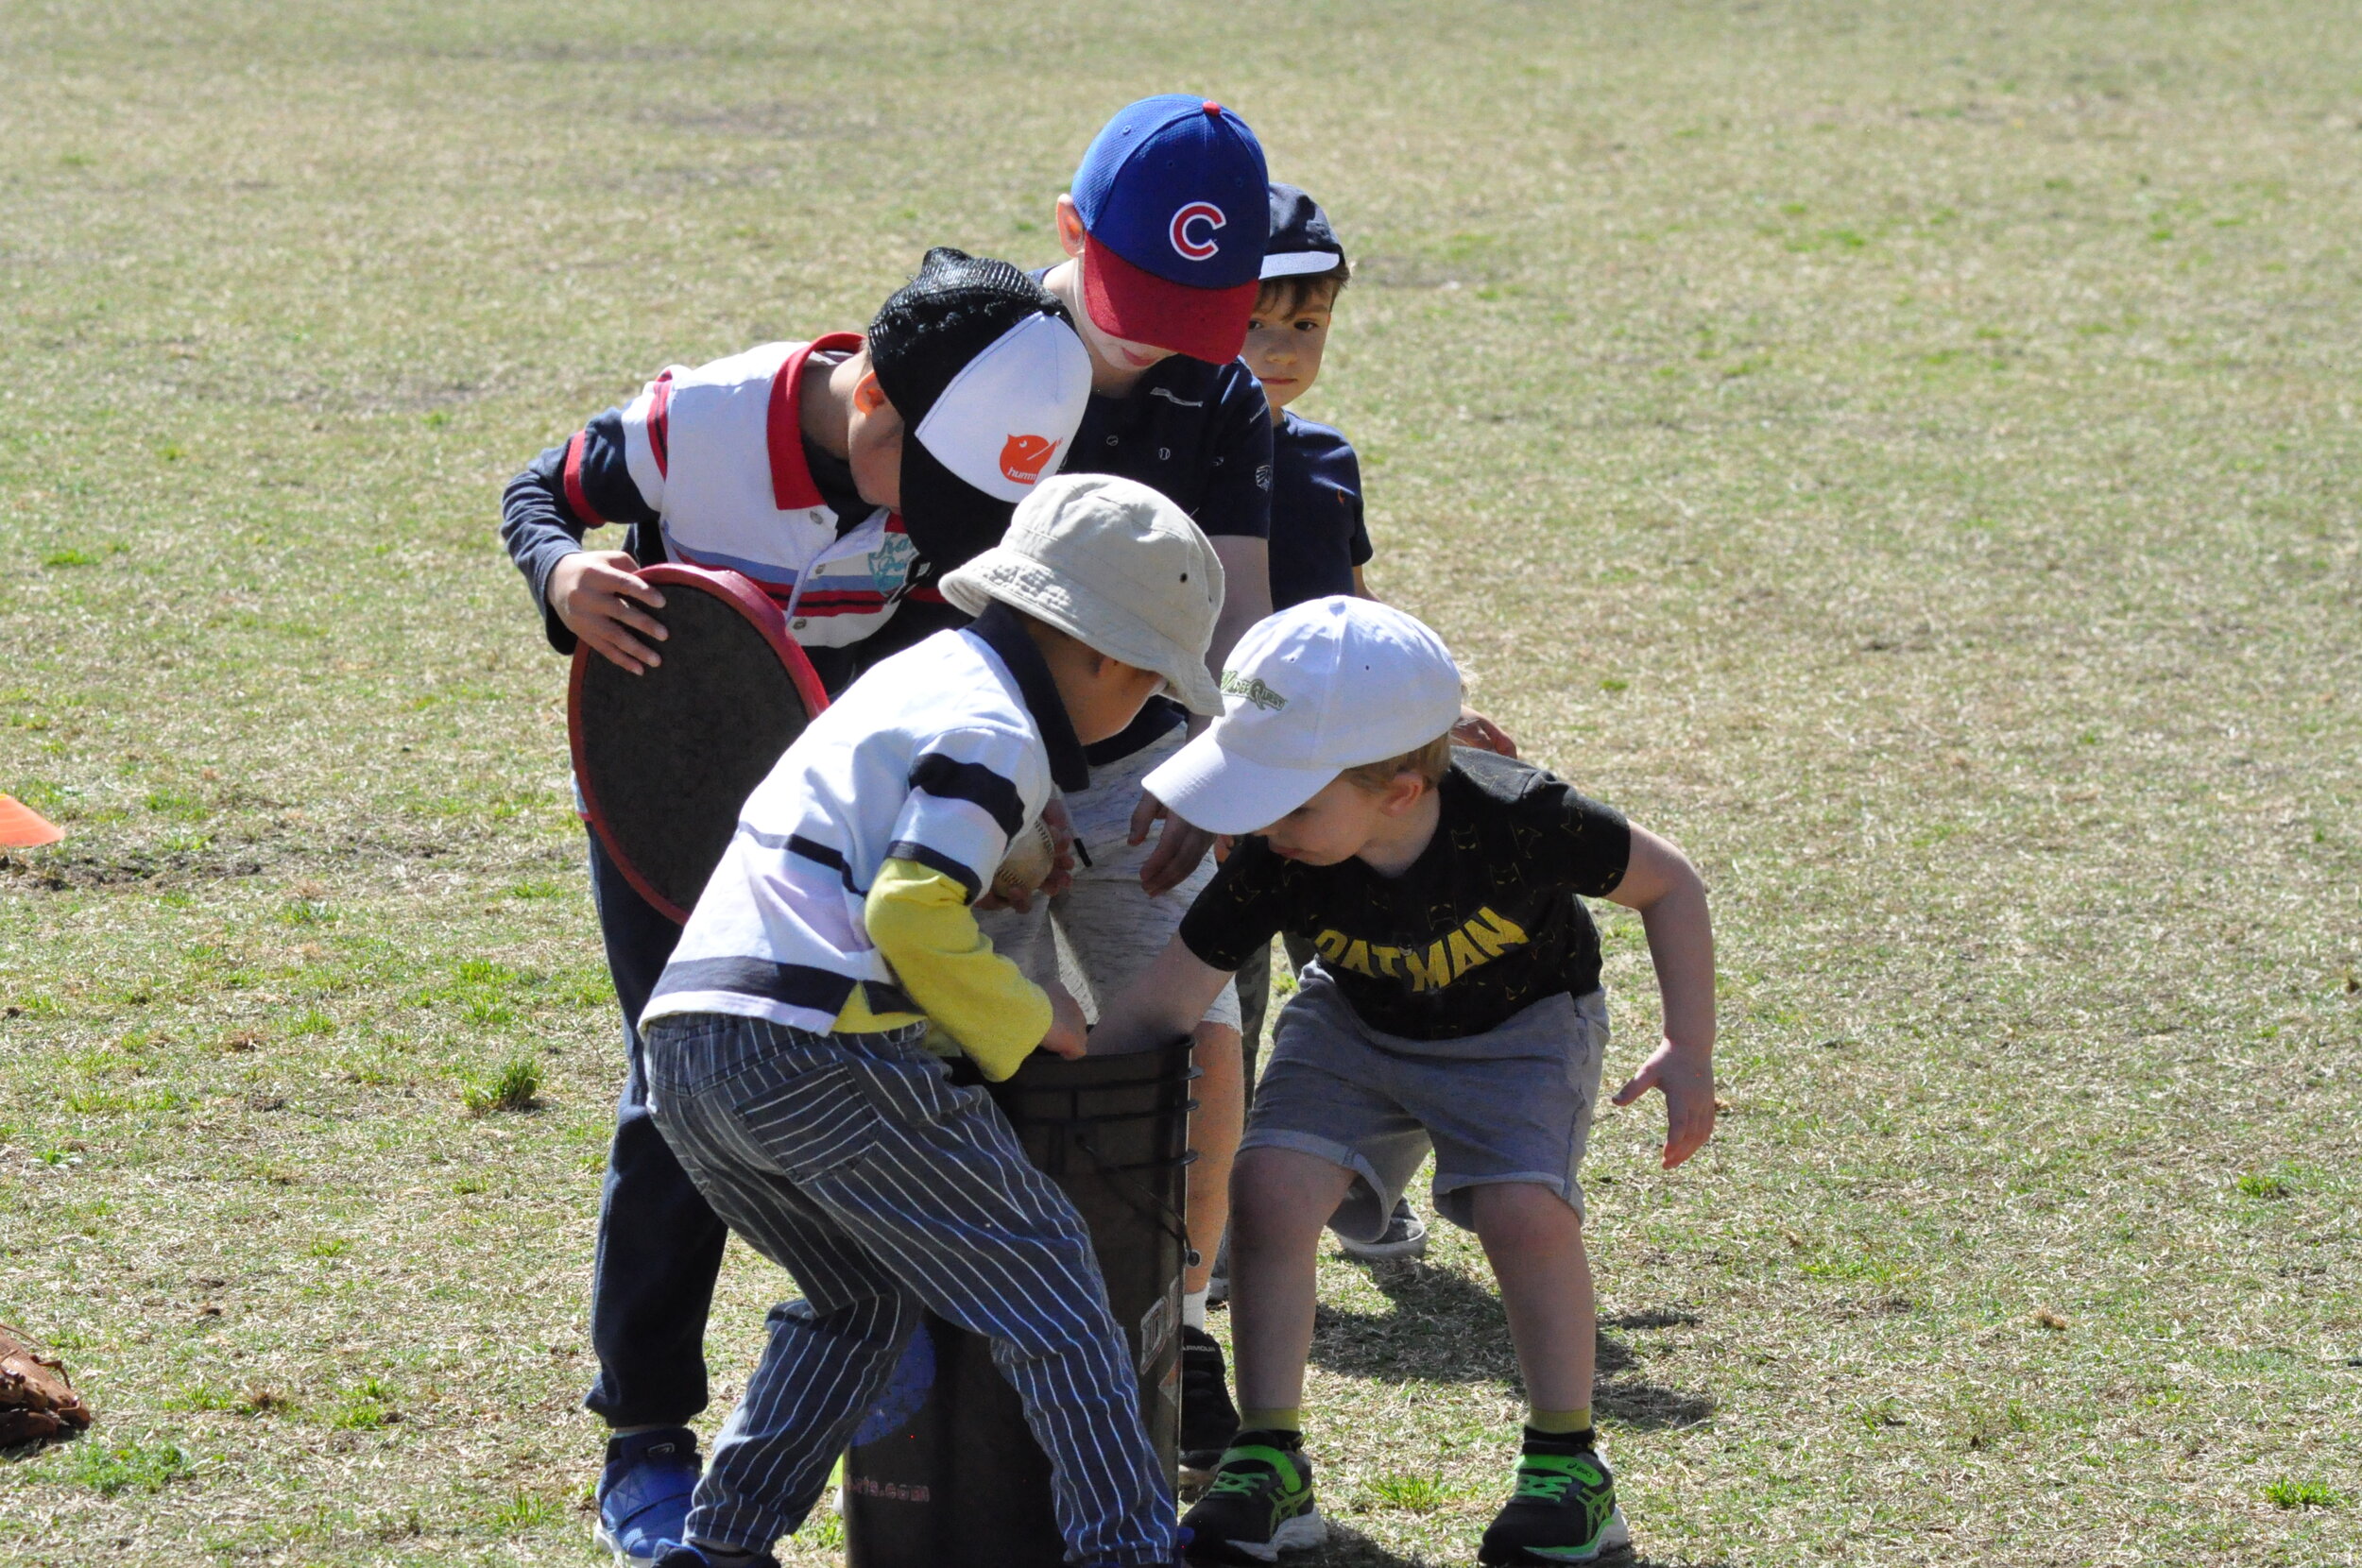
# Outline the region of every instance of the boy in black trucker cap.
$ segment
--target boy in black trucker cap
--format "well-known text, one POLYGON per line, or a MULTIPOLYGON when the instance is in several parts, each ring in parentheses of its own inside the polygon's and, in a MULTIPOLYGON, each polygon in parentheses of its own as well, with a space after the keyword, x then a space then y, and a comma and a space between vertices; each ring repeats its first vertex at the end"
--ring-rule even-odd
MULTIPOLYGON (((1011 264, 942 247, 928 251, 918 276, 885 300, 867 332, 765 344, 700 366, 669 366, 625 405, 601 414, 511 481, 505 498, 503 534, 560 654, 582 642, 634 673, 663 658, 662 593, 637 574, 639 566, 668 560, 741 571, 779 603, 832 694, 866 664, 950 617, 934 581, 1001 537, 1016 503, 1067 458, 1089 392, 1090 363, 1065 305, 1011 264), (610 522, 627 530, 623 551, 588 551, 584 535, 610 522)), ((627 1562, 645 1563, 679 1532, 699 1466, 688 1423, 708 1402, 702 1338, 727 1233, 650 1121, 638 1018, 680 931, 634 890, 593 836, 589 846, 592 894, 623 1017, 627 1068, 600 1208, 590 1319, 600 1371, 586 1402, 612 1429, 599 1491, 598 1539, 627 1562)))
POLYGON ((1249 953, 1283 930, 1310 940, 1316 954, 1283 1014, 1233 1171, 1232 1304, 1241 1423, 1204 1497, 1185 1517, 1192 1560, 1259 1564, 1325 1538, 1303 1440, 1302 1382, 1315 1319, 1315 1248, 1325 1224, 1368 1239, 1382 1233, 1396 1197, 1431 1150, 1436 1212, 1479 1236, 1496 1275, 1531 1407, 1509 1498, 1482 1540, 1483 1564, 1587 1561, 1628 1539, 1590 1420, 1596 1330, 1579 1174, 1600 1090, 1608 1032, 1599 937, 1583 899, 1602 896, 1640 912, 1662 998, 1664 1041, 1614 1099, 1627 1105, 1653 1087, 1666 1096, 1668 1168, 1701 1148, 1713 1129, 1714 960, 1705 888, 1679 850, 1533 764, 1450 744, 1461 706, 1461 673, 1439 637, 1408 614, 1363 599, 1331 595, 1276 613, 1241 639, 1222 677, 1225 713, 1146 781, 1173 812, 1214 831, 1244 835, 1146 977, 1102 1013, 1094 1051, 1163 1037, 1202 1007, 1249 953))

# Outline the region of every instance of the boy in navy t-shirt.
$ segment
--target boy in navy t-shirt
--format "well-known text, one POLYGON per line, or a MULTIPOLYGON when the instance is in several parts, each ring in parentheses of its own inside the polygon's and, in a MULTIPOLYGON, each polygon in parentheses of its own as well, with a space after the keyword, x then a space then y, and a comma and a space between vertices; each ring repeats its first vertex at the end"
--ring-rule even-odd
MULTIPOLYGON (((1320 597, 1344 595, 1375 600, 1362 572, 1374 551, 1364 523, 1359 457, 1341 431, 1291 413, 1289 406, 1310 387, 1320 372, 1335 303, 1350 276, 1350 265, 1325 211, 1303 189, 1276 181, 1270 184, 1270 226, 1258 294, 1241 356, 1262 387, 1274 420, 1269 561, 1272 608, 1276 611, 1320 597)), ((1270 955, 1255 953, 1238 974, 1244 1074, 1250 1097, 1269 998, 1270 955)), ((1340 1238, 1348 1254, 1371 1261, 1414 1257, 1425 1252, 1426 1227, 1405 1200, 1399 1203, 1383 1236, 1375 1242, 1340 1238)), ((1489 719, 1464 707, 1452 737, 1456 742, 1515 758, 1515 743, 1489 719)), ((1290 958, 1299 970, 1311 950, 1291 938, 1290 958)))
POLYGON ((1241 356, 1260 384, 1272 411, 1274 448, 1270 574, 1274 610, 1332 594, 1369 597, 1361 571, 1374 552, 1363 521, 1359 458, 1342 433, 1287 411, 1319 375, 1335 303, 1351 269, 1324 211, 1299 188, 1275 181, 1270 187, 1271 230, 1263 260, 1261 282, 1241 356))

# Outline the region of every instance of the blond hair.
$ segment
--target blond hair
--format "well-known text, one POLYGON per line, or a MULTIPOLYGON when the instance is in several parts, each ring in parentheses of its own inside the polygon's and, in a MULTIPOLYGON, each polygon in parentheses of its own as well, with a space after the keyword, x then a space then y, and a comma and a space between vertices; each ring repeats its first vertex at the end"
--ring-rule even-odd
POLYGON ((1373 793, 1385 792, 1400 773, 1416 772, 1430 788, 1439 785, 1451 765, 1452 737, 1448 731, 1418 747, 1392 758, 1343 769, 1341 776, 1373 793))

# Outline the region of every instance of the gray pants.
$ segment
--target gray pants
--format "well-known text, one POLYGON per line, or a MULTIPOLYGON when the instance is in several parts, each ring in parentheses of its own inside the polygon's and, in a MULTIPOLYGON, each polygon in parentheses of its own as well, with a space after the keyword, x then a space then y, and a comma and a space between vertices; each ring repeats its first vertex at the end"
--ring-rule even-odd
MULTIPOLYGON (((1252 1104, 1271 993, 1273 959, 1268 944, 1237 971, 1235 980, 1241 1017, 1243 1074, 1247 1102, 1252 1104)), ((1316 951, 1309 941, 1292 934, 1285 934, 1282 938, 1292 970, 1300 973, 1316 951)))
POLYGON ((1273 1146, 1308 1153, 1351 1170, 1356 1179, 1330 1224, 1342 1236, 1378 1240, 1401 1194, 1431 1150, 1436 1159, 1431 1196, 1436 1211, 1464 1229, 1474 1229, 1473 1193, 1482 1185, 1516 1183, 1548 1186, 1581 1215, 1583 1200, 1579 1180, 1600 1089, 1609 1022, 1603 993, 1547 995, 1485 1033, 1424 1042, 1392 1035, 1364 1024, 1319 961, 1300 971, 1298 991, 1283 1012, 1241 1150, 1273 1146))
POLYGON ((798 1526, 819 1499, 833 1462, 883 1390, 924 1309, 991 1340, 994 1364, 1019 1395, 1029 1427, 1051 1461, 1055 1516, 1072 1561, 1133 1565, 1169 1563, 1174 1542, 1174 1503, 1141 1421, 1127 1341, 1111 1315, 1090 1240, 1071 1203, 1025 1156, 1004 1116, 982 1089, 952 1085, 945 1064, 923 1049, 924 1026, 871 1035, 816 1035, 760 1019, 693 1014, 653 1019, 643 1032, 653 1116, 695 1185, 734 1232, 793 1275, 805 1296, 771 1311, 768 1346, 715 1444, 688 1517, 688 1533, 702 1541, 762 1552, 798 1526))

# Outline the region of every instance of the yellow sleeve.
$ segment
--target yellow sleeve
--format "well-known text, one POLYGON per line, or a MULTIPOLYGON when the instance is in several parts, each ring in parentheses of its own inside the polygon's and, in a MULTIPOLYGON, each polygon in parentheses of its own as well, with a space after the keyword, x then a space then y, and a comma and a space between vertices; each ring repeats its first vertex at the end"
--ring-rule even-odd
POLYGON ((884 861, 865 899, 864 921, 869 937, 914 1002, 956 1039, 988 1080, 1009 1077, 1048 1032, 1053 1017, 1049 997, 1012 962, 995 951, 979 928, 963 888, 950 878, 915 861, 894 859, 884 861))

